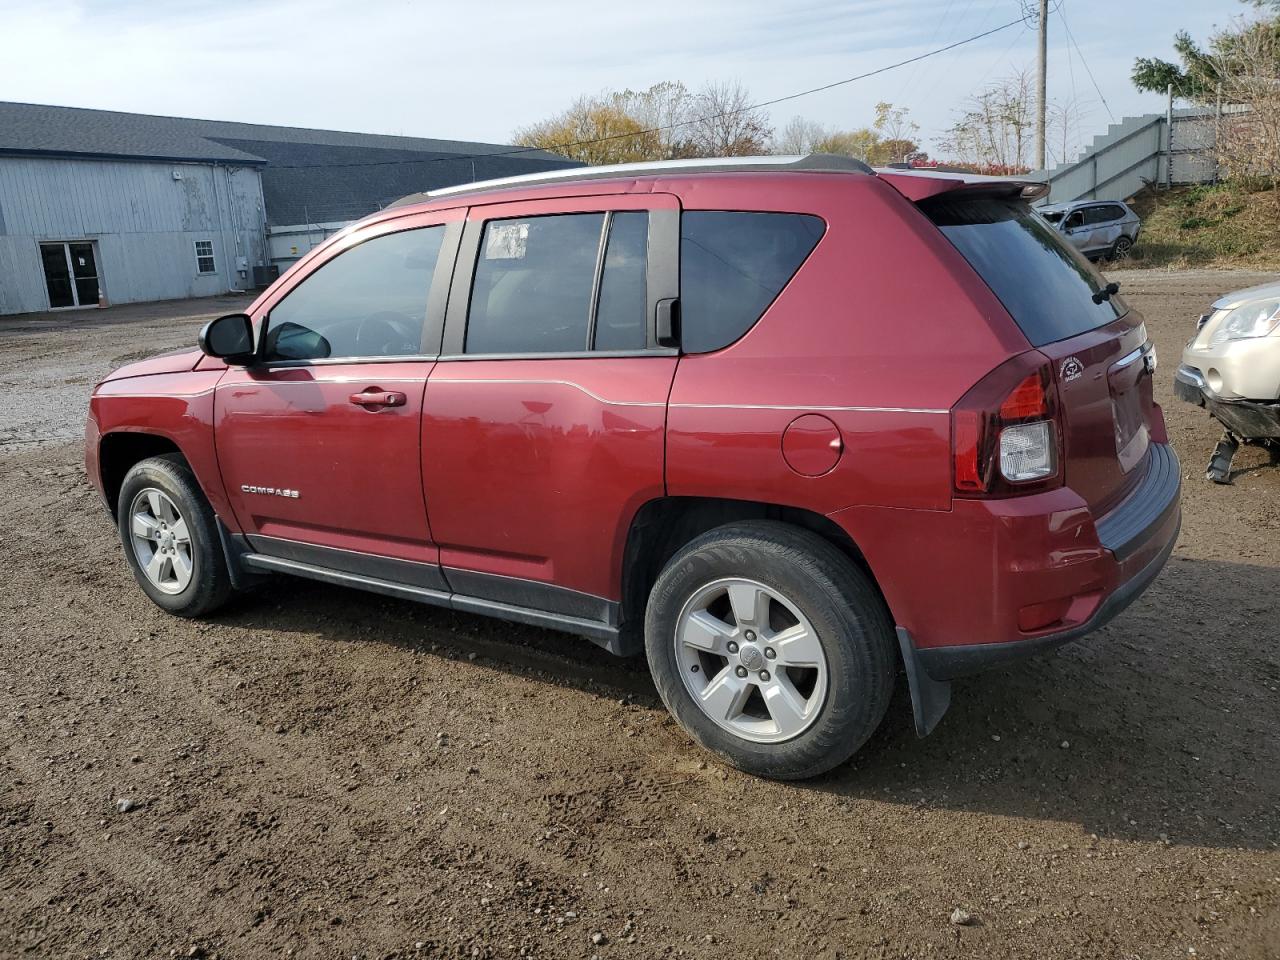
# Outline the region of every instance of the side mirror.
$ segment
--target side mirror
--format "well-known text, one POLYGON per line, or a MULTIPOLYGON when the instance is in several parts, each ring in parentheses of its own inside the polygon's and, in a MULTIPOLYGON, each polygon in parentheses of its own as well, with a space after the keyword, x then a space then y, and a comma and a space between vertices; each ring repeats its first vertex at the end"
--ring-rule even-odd
POLYGON ((198 338, 198 344, 201 351, 209 356, 222 359, 230 364, 247 365, 254 359, 254 341, 252 321, 248 315, 240 313, 223 316, 209 322, 201 331, 198 338))

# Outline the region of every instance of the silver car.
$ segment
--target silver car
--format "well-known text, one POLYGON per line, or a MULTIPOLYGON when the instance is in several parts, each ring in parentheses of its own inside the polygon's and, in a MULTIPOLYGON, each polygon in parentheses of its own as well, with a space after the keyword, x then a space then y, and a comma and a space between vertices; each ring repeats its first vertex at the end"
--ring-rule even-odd
POLYGON ((1141 219, 1127 204, 1117 201, 1080 201, 1043 205, 1035 210, 1057 230, 1062 233, 1075 248, 1090 259, 1125 259, 1137 241, 1141 228, 1141 219))
POLYGON ((1197 333, 1187 345, 1173 383, 1179 398, 1206 408, 1224 427, 1224 435, 1214 450, 1207 472, 1208 479, 1229 484, 1231 462, 1241 442, 1269 446, 1274 461, 1280 453, 1280 283, 1272 283, 1227 294, 1212 305, 1212 311, 1199 318, 1197 333))

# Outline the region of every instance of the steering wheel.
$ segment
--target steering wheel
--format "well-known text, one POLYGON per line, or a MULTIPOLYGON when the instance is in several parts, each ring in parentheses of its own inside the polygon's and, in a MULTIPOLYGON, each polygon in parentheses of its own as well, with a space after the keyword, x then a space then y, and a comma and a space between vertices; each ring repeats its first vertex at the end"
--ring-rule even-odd
POLYGON ((407 332, 410 325, 406 317, 394 312, 387 311, 373 314, 361 321, 356 329, 354 346, 356 355, 369 357, 407 355, 420 353, 420 343, 407 332))

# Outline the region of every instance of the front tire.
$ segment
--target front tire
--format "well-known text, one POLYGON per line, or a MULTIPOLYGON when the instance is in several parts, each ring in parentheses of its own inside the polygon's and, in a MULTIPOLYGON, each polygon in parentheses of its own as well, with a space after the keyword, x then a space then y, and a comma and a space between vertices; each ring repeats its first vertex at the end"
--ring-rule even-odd
POLYGON ((662 571, 651 593, 646 614, 646 651, 656 686, 669 711, 692 737, 735 767, 754 775, 787 780, 816 776, 844 762, 864 744, 883 720, 892 694, 897 651, 887 609, 868 577, 834 546, 814 533, 771 520, 722 526, 695 539, 679 551, 662 571))
POLYGON ((170 454, 141 460, 126 474, 118 497, 117 524, 125 554, 137 582, 154 603, 174 615, 190 618, 206 615, 224 604, 233 591, 213 512, 186 461, 180 455, 170 454))

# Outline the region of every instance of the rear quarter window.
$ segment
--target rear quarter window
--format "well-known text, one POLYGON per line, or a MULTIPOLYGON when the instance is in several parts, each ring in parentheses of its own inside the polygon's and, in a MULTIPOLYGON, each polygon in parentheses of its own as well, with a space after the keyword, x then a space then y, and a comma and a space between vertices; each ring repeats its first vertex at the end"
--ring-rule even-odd
POLYGON ((1106 284, 1093 267, 1022 201, 995 197, 949 197, 945 195, 920 202, 920 207, 992 290, 1034 347, 1066 339, 1113 322, 1128 310, 1117 296, 1095 303, 1093 298, 1106 284))
POLYGON ((754 325, 812 251, 826 228, 823 219, 812 215, 763 212, 688 211, 681 218, 680 277, 681 347, 691 354, 721 349, 739 339, 754 325))

